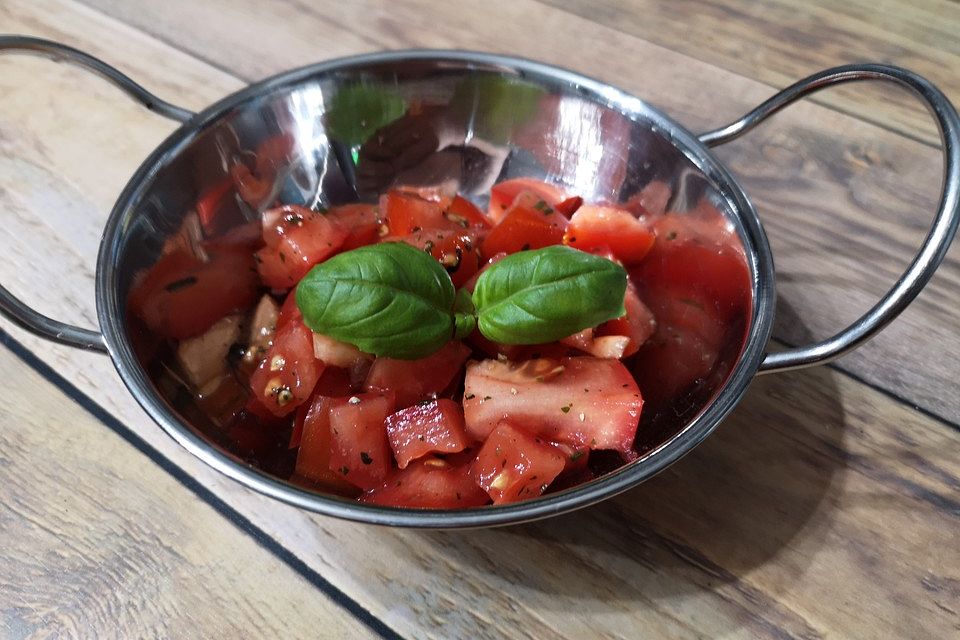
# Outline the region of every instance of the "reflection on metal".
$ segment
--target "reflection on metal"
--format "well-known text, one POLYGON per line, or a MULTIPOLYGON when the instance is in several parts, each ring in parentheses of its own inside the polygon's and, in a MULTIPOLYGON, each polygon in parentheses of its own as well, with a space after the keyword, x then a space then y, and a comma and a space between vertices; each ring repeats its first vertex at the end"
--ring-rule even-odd
POLYGON ((731 141, 746 133, 784 107, 805 96, 825 88, 845 83, 872 80, 891 82, 907 89, 922 100, 938 124, 943 148, 944 175, 939 206, 931 228, 920 249, 906 270, 882 299, 868 311, 838 334, 817 343, 767 355, 758 372, 763 373, 803 368, 831 361, 852 351, 874 336, 902 312, 924 287, 942 261, 956 233, 960 215, 960 118, 945 95, 927 80, 907 70, 887 65, 859 64, 838 67, 820 72, 798 82, 778 93, 738 120, 722 128, 699 135, 700 141, 712 147, 731 141))

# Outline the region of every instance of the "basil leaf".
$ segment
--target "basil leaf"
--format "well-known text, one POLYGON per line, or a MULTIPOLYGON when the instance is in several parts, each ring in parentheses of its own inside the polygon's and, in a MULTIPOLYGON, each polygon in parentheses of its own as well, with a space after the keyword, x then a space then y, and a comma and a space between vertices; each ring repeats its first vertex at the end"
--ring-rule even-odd
POLYGON ((453 337, 455 290, 448 274, 432 256, 405 243, 382 243, 363 247, 336 256, 312 268, 297 286, 296 300, 307 326, 316 332, 353 345, 365 352, 400 359, 418 359, 435 352, 453 337))
POLYGON ((373 84, 355 83, 340 88, 332 100, 332 104, 326 114, 326 122, 332 136, 349 146, 359 145, 363 143, 378 129, 402 116, 406 110, 405 102, 399 95, 383 87, 373 84))
POLYGON ((523 79, 494 75, 471 76, 458 84, 450 101, 451 110, 456 115, 470 124, 473 136, 498 144, 502 144, 508 142, 517 129, 527 123, 536 115, 541 98, 546 94, 543 88, 523 79))
POLYGON ((584 329, 624 315, 625 311, 623 304, 628 275, 621 266, 609 260, 564 246, 551 246, 543 249, 515 253, 490 266, 478 279, 473 296, 480 331, 487 339, 506 344, 537 344, 561 339, 584 329))
POLYGON ((454 338, 459 339, 465 338, 471 334, 476 326, 476 311, 470 292, 466 289, 457 290, 454 308, 455 333, 454 338))

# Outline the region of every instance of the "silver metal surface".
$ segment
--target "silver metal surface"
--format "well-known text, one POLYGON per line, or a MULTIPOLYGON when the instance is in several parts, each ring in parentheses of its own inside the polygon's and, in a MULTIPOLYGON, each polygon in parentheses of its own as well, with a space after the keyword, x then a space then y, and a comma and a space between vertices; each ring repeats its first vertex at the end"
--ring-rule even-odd
POLYGON ((869 64, 855 64, 828 69, 801 80, 773 96, 740 119, 724 127, 699 135, 700 141, 711 148, 736 139, 794 101, 825 88, 851 82, 877 80, 894 83, 909 90, 923 101, 936 121, 940 132, 944 162, 942 190, 937 213, 930 229, 914 259, 885 296, 868 311, 838 334, 817 343, 767 355, 759 368, 759 374, 803 368, 831 361, 854 350, 880 331, 903 311, 920 292, 933 275, 946 254, 960 224, 960 118, 946 96, 927 80, 910 71, 889 65, 869 64))
MULTIPOLYGON (((65 60, 97 74, 119 87, 150 110, 180 122, 188 120, 193 114, 189 111, 166 102, 156 97, 117 69, 79 50, 54 42, 33 37, 0 35, 0 53, 28 53, 46 56, 56 61, 65 60)), ((98 331, 77 327, 52 319, 37 312, 17 298, 7 289, 0 284, 0 314, 10 319, 19 326, 40 336, 62 344, 107 353, 107 348, 102 335, 98 331)))
MULTIPOLYGON (((646 102, 595 80, 565 70, 517 58, 459 51, 396 51, 334 60, 278 75, 239 91, 197 114, 165 140, 141 165, 120 195, 107 221, 98 258, 96 288, 98 317, 113 363, 136 399, 175 440, 216 469, 251 488, 294 505, 328 515, 376 524, 435 528, 480 527, 529 521, 583 507, 631 488, 670 465, 702 441, 736 405, 763 362, 772 324, 775 298, 773 257, 755 209, 737 182, 697 137, 646 102), (466 510, 428 511, 371 506, 303 489, 244 462, 219 447, 150 374, 151 361, 141 359, 134 345, 152 337, 128 314, 127 301, 138 274, 151 265, 193 212, 198 197, 226 179, 238 162, 270 174, 260 202, 238 198, 230 203, 231 225, 253 220, 273 201, 322 207, 372 198, 393 184, 450 186, 480 203, 493 183, 521 175, 559 183, 588 200, 628 202, 654 180, 671 187, 670 210, 691 213, 705 203, 727 218, 721 233, 742 250, 749 273, 751 296, 740 335, 728 335, 729 367, 703 381, 702 395, 684 419, 645 450, 639 459, 586 484, 523 503, 466 510)), ((707 141, 717 143, 741 132, 708 134, 707 141)))
MULTIPOLYGON (((121 194, 107 222, 98 260, 97 300, 100 323, 116 367, 137 400, 171 436, 210 465, 251 488, 300 507, 341 518, 388 525, 437 528, 479 527, 528 521, 586 506, 631 488, 676 461, 706 437, 740 400, 762 359, 772 324, 774 300, 773 259, 754 207, 726 169, 694 135, 646 102, 590 78, 527 60, 486 54, 433 50, 378 53, 331 61, 288 72, 255 84, 209 107, 163 142, 143 163, 121 194), (286 203, 334 205, 371 197, 390 184, 451 185, 479 202, 493 182, 525 175, 562 184, 587 199, 624 202, 653 180, 663 180, 672 186, 671 209, 682 212, 708 201, 727 217, 727 230, 742 247, 752 283, 752 307, 746 320, 748 339, 731 338, 734 363, 729 374, 715 380, 688 418, 633 462, 584 485, 522 503, 463 510, 412 510, 361 504, 301 488, 236 459, 217 446, 162 393, 133 349, 134 327, 127 322, 126 300, 136 273, 154 262, 167 238, 178 230, 201 193, 224 178, 232 161, 252 162, 264 141, 279 134, 292 136, 291 154, 276 170, 275 181, 262 206, 276 196, 286 203), (372 133, 344 127, 337 116, 339 97, 361 86, 389 92, 417 109, 372 133)), ((238 203, 237 220, 256 218, 257 212, 238 203)), ((353 119, 375 119, 348 101, 353 119)))

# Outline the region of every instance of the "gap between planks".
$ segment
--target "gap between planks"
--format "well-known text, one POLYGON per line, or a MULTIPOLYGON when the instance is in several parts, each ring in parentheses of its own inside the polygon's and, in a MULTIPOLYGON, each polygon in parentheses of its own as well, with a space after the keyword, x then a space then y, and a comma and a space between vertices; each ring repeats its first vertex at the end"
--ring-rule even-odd
POLYGON ((36 354, 0 327, 0 347, 6 348, 14 356, 73 401, 103 426, 116 434, 205 503, 236 528, 248 536, 258 545, 305 579, 312 585, 380 637, 390 640, 399 640, 403 637, 358 602, 329 581, 276 539, 239 512, 125 425, 105 408, 57 372, 36 354))

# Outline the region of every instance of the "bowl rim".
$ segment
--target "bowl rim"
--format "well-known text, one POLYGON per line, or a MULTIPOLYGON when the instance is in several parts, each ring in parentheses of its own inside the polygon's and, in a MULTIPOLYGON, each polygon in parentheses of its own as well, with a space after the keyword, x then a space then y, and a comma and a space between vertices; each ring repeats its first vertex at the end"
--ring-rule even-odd
POLYGON ((285 71, 248 86, 213 103, 171 133, 138 167, 116 200, 103 231, 96 267, 96 300, 99 323, 113 364, 130 393, 158 425, 185 449, 216 470, 247 487, 291 505, 325 515, 372 524, 434 529, 471 528, 528 522, 585 507, 628 490, 673 464, 707 437, 739 402, 763 359, 772 328, 775 299, 775 280, 772 251, 756 210, 737 180, 695 135, 661 111, 637 97, 611 85, 566 69, 519 57, 461 50, 409 49, 341 57, 285 71), (176 415, 153 389, 152 383, 138 363, 126 334, 119 298, 117 262, 127 216, 156 175, 203 131, 240 104, 317 77, 355 67, 409 63, 458 64, 461 68, 476 65, 479 70, 496 69, 533 81, 540 80, 575 87, 584 98, 616 109, 631 119, 641 118, 658 123, 658 132, 666 137, 719 188, 721 196, 737 215, 738 231, 745 248, 753 289, 753 306, 743 351, 729 376, 712 401, 678 433, 652 451, 596 480, 553 494, 518 503, 454 510, 429 510, 368 505, 314 492, 269 475, 217 447, 176 415))

